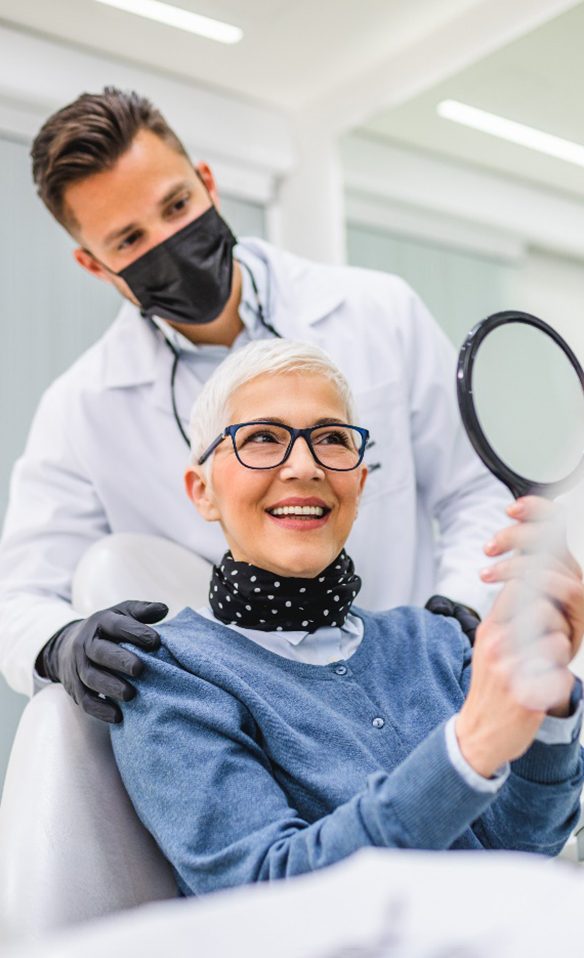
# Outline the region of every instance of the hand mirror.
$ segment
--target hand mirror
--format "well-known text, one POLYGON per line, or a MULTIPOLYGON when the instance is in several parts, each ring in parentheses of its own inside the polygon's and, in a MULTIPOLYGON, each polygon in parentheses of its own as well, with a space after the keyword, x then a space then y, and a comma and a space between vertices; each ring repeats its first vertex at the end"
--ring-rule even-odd
POLYGON ((515 497, 532 494, 553 498, 573 487, 584 477, 584 372, 575 354, 555 329, 530 313, 505 311, 491 315, 477 324, 469 333, 460 351, 457 372, 458 401, 464 426, 474 449, 490 471, 507 486, 515 497))

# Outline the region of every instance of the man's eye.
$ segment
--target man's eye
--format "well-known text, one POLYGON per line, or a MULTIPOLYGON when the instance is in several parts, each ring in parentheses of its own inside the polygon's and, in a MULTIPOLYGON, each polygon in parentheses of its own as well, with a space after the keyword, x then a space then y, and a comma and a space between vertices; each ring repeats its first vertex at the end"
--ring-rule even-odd
POLYGON ((135 231, 124 238, 120 243, 117 248, 120 251, 127 249, 134 245, 140 237, 141 234, 139 232, 135 231))
POLYGON ((187 207, 189 203, 190 197, 189 195, 186 195, 173 202, 171 206, 167 209, 167 215, 171 216, 174 214, 183 212, 187 207))

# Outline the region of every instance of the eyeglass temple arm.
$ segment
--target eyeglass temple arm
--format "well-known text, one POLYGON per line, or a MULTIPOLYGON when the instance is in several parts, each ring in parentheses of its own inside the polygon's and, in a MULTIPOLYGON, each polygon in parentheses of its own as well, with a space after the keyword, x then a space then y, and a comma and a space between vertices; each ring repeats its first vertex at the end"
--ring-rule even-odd
POLYGON ((225 439, 228 434, 228 430, 224 430, 224 432, 215 439, 198 460, 198 464, 201 465, 205 462, 214 451, 221 442, 225 439))

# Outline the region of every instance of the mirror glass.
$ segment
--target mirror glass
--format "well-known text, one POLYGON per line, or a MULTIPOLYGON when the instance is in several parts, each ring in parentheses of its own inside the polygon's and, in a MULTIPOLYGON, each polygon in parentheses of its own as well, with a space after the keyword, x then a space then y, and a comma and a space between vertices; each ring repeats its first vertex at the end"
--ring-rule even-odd
POLYGON ((493 450, 513 471, 534 482, 555 482, 563 479, 578 465, 584 453, 584 393, 577 374, 563 350, 542 330, 518 322, 513 322, 494 329, 484 340, 477 352, 473 373, 473 399, 480 424, 493 450))

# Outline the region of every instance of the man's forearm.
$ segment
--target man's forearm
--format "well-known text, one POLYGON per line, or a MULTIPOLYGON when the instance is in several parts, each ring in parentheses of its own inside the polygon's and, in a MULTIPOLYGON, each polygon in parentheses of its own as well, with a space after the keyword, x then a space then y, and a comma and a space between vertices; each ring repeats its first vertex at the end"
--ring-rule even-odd
POLYGON ((0 595, 0 672, 12 688, 19 693, 31 696, 34 691, 34 672, 36 660, 41 650, 52 635, 68 623, 83 616, 74 610, 70 604, 56 597, 41 596, 35 593, 22 591, 0 595))

